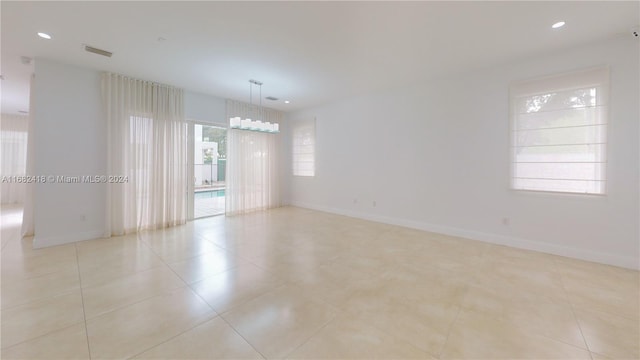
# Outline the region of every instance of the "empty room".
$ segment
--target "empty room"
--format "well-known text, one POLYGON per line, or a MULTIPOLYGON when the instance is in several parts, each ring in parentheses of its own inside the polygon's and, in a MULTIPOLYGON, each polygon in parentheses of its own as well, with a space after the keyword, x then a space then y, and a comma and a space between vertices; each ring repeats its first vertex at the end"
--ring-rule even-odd
POLYGON ((0 126, 1 214, 0 357, 4 359, 640 359, 640 5, 639 1, 374 1, 1 1, 0 126))

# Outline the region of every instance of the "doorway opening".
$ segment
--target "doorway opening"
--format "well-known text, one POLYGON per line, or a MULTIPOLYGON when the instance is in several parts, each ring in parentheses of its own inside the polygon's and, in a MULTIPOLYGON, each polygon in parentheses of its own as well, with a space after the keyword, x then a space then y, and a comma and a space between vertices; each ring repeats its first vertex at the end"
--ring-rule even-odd
POLYGON ((226 147, 227 137, 227 128, 195 123, 194 125, 193 158, 193 177, 194 181, 193 194, 193 219, 211 216, 225 214, 226 147))

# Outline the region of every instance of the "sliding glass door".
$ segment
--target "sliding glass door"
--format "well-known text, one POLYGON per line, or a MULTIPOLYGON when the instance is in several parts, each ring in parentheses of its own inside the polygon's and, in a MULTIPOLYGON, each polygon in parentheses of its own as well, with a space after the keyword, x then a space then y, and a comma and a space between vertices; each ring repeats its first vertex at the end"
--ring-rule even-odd
POLYGON ((226 156, 227 128, 209 125, 202 123, 194 122, 191 127, 190 136, 191 159, 189 172, 192 176, 192 183, 189 190, 191 218, 196 219, 211 216, 225 214, 226 168, 226 156))

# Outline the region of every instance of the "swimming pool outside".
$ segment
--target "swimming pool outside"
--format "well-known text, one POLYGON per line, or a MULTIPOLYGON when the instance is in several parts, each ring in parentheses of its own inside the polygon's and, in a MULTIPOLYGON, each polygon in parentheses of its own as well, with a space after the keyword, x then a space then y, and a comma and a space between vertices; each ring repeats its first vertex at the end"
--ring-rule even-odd
POLYGON ((217 189, 194 191, 194 218, 199 218, 216 215, 220 215, 225 213, 225 189, 217 189))
POLYGON ((219 190, 214 190, 196 191, 194 195, 195 200, 196 199, 209 198, 220 197, 224 197, 225 195, 225 189, 217 189, 219 190))

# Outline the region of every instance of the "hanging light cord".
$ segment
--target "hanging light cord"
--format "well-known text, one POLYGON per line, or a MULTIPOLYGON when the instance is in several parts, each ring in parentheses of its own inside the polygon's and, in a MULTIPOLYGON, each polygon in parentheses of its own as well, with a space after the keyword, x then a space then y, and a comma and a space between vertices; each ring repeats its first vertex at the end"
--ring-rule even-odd
POLYGON ((260 98, 259 105, 260 120, 264 120, 264 115, 262 105, 262 92, 261 94, 262 83, 260 83, 259 86, 259 94, 260 98))
POLYGON ((261 90, 263 83, 259 81, 252 79, 249 80, 250 86, 250 105, 252 105, 252 89, 253 85, 255 85, 259 86, 259 94, 260 98, 256 116, 261 117, 263 116, 262 99, 262 95, 261 90))

